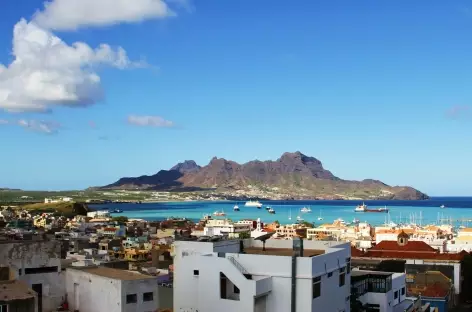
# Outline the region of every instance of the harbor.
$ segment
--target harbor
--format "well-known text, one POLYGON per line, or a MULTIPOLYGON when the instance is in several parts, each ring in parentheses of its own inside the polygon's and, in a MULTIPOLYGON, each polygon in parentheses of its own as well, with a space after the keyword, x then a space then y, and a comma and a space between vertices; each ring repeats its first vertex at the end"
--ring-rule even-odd
MULTIPOLYGON (((306 221, 318 225, 326 223, 331 223, 340 218, 350 224, 354 219, 377 226, 392 222, 396 224, 414 223, 420 225, 434 224, 436 225, 447 224, 457 227, 467 227, 472 224, 472 206, 472 199, 437 199, 426 201, 400 201, 364 202, 371 209, 388 208, 387 212, 378 213, 356 212, 356 206, 361 205, 363 201, 260 201, 261 207, 254 203, 246 206, 244 201, 209 201, 201 202, 197 201, 130 204, 110 204, 105 206, 111 211, 120 208, 120 214, 129 218, 143 219, 149 221, 164 220, 171 217, 190 219, 196 221, 201 219, 203 215, 212 215, 216 212, 225 212, 220 216, 236 221, 244 219, 255 219, 259 218, 266 223, 277 221, 281 224, 290 224, 298 220, 306 221), (309 209, 311 212, 302 212, 303 208, 309 209), (270 213, 268 207, 273 209, 274 213, 270 213), (445 208, 440 207, 445 204, 445 208)), ((91 208, 101 210, 105 208, 101 205, 96 206, 90 205, 91 208)))

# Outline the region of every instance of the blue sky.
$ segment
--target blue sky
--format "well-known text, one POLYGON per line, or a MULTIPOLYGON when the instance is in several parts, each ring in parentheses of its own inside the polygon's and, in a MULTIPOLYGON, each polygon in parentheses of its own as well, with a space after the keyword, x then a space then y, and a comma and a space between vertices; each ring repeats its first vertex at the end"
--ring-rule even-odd
MULTIPOLYGON (((16 0, 3 0, 0 21, 0 69, 0 186, 28 189, 77 189, 114 182, 120 177, 155 173, 185 159, 193 159, 203 166, 214 156, 245 162, 254 159, 276 159, 285 151, 300 151, 321 160, 326 168, 345 179, 376 178, 393 185, 411 185, 431 195, 472 195, 470 184, 472 151, 472 97, 470 92, 472 81, 472 6, 466 1, 299 1, 293 4, 286 1, 197 1, 173 0, 132 16, 118 12, 120 8, 88 10, 71 10, 58 0, 45 9, 42 0, 29 0, 18 6, 16 0), (64 41, 63 51, 48 47, 37 50, 35 39, 58 37, 64 41), (68 49, 73 42, 82 42, 92 48, 107 44, 110 48, 86 54, 68 49), (19 31, 14 35, 19 48, 12 51, 13 30, 16 24, 19 31), (24 34, 40 31, 48 35, 32 37, 24 34), (126 58, 118 53, 118 46, 126 50, 126 58), (66 56, 70 51, 75 59, 66 56)), ((94 0, 95 4, 107 4, 108 0, 94 0)))

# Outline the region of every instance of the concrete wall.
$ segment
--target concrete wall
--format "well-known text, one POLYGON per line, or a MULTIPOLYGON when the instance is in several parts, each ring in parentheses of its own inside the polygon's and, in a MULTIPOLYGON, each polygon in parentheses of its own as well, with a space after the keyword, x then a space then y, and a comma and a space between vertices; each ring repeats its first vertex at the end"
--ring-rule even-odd
POLYGON ((42 284, 42 311, 46 312, 55 309, 61 304, 65 297, 64 284, 64 275, 61 271, 61 262, 60 258, 61 250, 61 241, 20 241, 8 243, 0 243, 0 265, 11 267, 12 278, 20 280, 26 283, 31 287, 35 284, 42 284), (43 273, 25 274, 25 269, 36 268, 42 267, 57 267, 57 271, 48 273, 43 273), (20 269, 22 273, 20 276, 20 269))
MULTIPOLYGON (((218 257, 216 253, 208 253, 212 248, 213 243, 201 242, 179 242, 175 243, 174 274, 174 311, 184 312, 205 311, 226 312, 255 311, 288 312, 291 307, 291 278, 292 258, 288 256, 278 256, 243 254, 236 253, 239 249, 239 242, 235 241, 216 242, 213 251, 226 252, 225 258, 218 257), (220 299, 220 272, 224 273, 240 290, 240 301, 220 299), (256 298, 253 296, 261 287, 253 288, 259 279, 270 276, 271 291, 256 298), (253 276, 253 280, 247 280, 228 258, 232 257, 242 268, 253 276), (198 270, 198 275, 194 275, 194 270, 198 270)), ((297 265, 296 282, 297 292, 296 301, 297 311, 324 311, 329 312, 350 311, 350 303, 348 299, 350 292, 350 274, 346 273, 345 286, 339 287, 339 269, 346 266, 346 259, 350 257, 350 245, 328 242, 304 241, 304 249, 324 249, 328 253, 314 257, 297 257, 297 265), (313 277, 321 276, 322 281, 320 297, 313 299, 312 292, 313 277), (332 276, 328 278, 330 271, 332 276)), ((292 248, 293 241, 279 240, 267 240, 266 248, 292 248)), ((245 239, 245 247, 262 247, 262 242, 245 239)))
POLYGON ((159 300, 156 279, 128 280, 122 280, 109 278, 89 273, 81 270, 66 269, 66 287, 68 299, 71 310, 76 310, 90 312, 147 312, 157 310, 159 300), (137 294, 137 303, 126 304, 126 294, 137 294), (143 302, 143 293, 153 292, 153 301, 143 302))
POLYGON ((121 296, 121 281, 89 274, 80 270, 66 269, 66 289, 70 310, 86 311, 89 312, 98 311, 119 312, 123 311, 121 296))

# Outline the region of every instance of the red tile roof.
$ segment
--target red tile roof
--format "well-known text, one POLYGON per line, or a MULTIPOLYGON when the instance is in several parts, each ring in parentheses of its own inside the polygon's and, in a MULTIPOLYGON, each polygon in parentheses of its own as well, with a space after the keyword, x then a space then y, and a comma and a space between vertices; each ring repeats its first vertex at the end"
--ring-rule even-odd
POLYGON ((434 253, 438 252, 437 250, 426 243, 422 241, 409 241, 404 245, 399 245, 397 241, 385 241, 385 240, 372 247, 369 251, 387 251, 418 252, 429 252, 434 253))
POLYGON ((453 260, 460 261, 464 258, 464 252, 454 254, 444 253, 419 252, 413 252, 391 251, 373 251, 369 250, 359 257, 378 258, 405 259, 418 259, 449 260, 453 260))
MULTIPOLYGON (((420 295, 420 293, 422 297, 439 298, 443 298, 447 296, 449 292, 449 290, 445 287, 439 283, 434 283, 436 284, 429 285, 425 287, 425 288, 421 290, 417 289, 412 292, 416 295, 420 295)), ((410 288, 409 291, 411 291, 410 288)))
POLYGON ((353 246, 351 246, 351 257, 361 257, 363 253, 362 251, 353 246))

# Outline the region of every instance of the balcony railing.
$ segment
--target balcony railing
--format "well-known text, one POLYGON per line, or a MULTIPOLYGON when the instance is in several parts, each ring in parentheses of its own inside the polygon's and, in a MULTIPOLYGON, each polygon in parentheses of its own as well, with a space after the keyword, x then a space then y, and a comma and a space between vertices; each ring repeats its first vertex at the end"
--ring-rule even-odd
POLYGON ((243 275, 245 275, 249 274, 247 270, 238 262, 237 262, 235 258, 231 256, 227 257, 227 258, 243 275))

